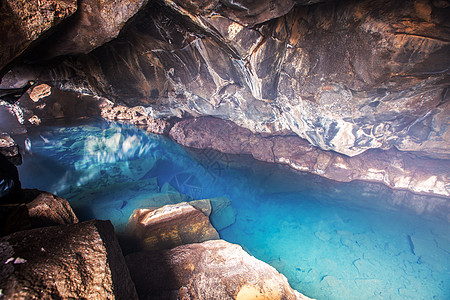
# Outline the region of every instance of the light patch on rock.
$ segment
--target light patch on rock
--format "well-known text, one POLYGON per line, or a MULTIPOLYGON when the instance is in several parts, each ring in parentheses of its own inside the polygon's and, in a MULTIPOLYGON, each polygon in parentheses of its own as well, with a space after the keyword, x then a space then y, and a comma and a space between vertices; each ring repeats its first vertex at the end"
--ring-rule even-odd
POLYGON ((29 96, 32 101, 37 102, 41 99, 47 97, 51 95, 51 88, 49 85, 45 84, 41 84, 33 88, 31 92, 29 92, 29 96))
POLYGON ((243 26, 237 23, 232 23, 228 28, 228 38, 231 40, 233 40, 236 36, 243 28, 243 26))

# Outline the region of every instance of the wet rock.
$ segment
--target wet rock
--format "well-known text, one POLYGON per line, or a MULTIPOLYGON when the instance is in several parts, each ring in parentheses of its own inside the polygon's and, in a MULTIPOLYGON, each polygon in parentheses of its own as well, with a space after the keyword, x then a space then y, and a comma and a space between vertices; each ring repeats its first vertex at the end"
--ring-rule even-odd
POLYGON ((235 223, 236 219, 236 211, 232 206, 231 202, 228 198, 220 197, 210 198, 211 208, 211 213, 210 218, 211 222, 215 229, 219 231, 235 223))
POLYGON ((33 195, 31 201, 27 201, 28 214, 33 228, 67 224, 73 224, 78 223, 78 219, 72 209, 67 200, 47 192, 35 190, 30 191, 25 189, 24 194, 29 195, 33 195))
POLYGON ((186 203, 185 202, 172 205, 167 205, 157 209, 136 209, 129 220, 128 231, 141 243, 141 249, 152 250, 172 248, 183 244, 196 243, 219 238, 217 231, 212 226, 207 216, 201 211, 186 203))
POLYGON ((150 116, 148 111, 144 107, 140 106, 129 108, 125 106, 121 105, 115 106, 112 105, 108 106, 104 106, 101 113, 102 117, 109 120, 127 122, 146 129, 149 132, 157 134, 167 134, 170 128, 170 123, 162 119, 156 119, 150 116))
POLYGON ((137 299, 135 288, 131 279, 111 224, 107 221, 91 221, 76 224, 48 227, 18 232, 0 239, 0 288, 4 297, 11 299, 83 298, 114 299, 137 299))
POLYGON ((16 142, 12 139, 10 135, 6 133, 0 133, 0 154, 2 155, 15 165, 19 165, 22 163, 22 159, 21 155, 19 151, 19 147, 16 142))
POLYGON ((2 33, 0 37, 0 43, 2 46, 0 50, 0 74, 3 75, 2 69, 10 63, 15 58, 24 52, 32 42, 36 40, 49 30, 74 13, 77 9, 77 1, 73 0, 30 1, 14 0, 6 0, 1 2, 0 9, 0 26, 2 33))
POLYGON ((195 244, 185 245, 169 250, 133 253, 125 258, 138 292, 140 299, 283 299, 309 299, 291 288, 288 283, 286 278, 269 265, 247 254, 241 247, 222 240, 217 240, 195 244))
POLYGON ((276 162, 286 164, 297 170, 310 172, 336 181, 347 182, 354 180, 363 180, 383 183, 392 188, 405 189, 418 193, 449 197, 450 193, 447 186, 450 164, 449 160, 442 160, 430 159, 399 151, 393 149, 386 151, 374 149, 353 157, 348 157, 338 153, 320 150, 297 136, 266 136, 255 134, 228 121, 207 117, 184 120, 175 124, 170 131, 170 135, 174 140, 183 145, 196 148, 210 148, 232 154, 240 153, 245 154, 251 154, 257 159, 270 162, 276 162), (263 153, 261 148, 269 150, 263 153))

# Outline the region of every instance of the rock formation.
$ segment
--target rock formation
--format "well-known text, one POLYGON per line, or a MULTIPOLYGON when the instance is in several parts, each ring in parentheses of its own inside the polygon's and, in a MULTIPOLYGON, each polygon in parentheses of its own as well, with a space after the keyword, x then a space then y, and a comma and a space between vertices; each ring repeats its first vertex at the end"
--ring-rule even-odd
POLYGON ((0 239, 0 288, 4 297, 11 299, 49 299, 59 298, 66 299, 71 298, 120 299, 137 299, 136 292, 110 222, 106 221, 91 221, 83 223, 42 228, 18 232, 0 239))
POLYGON ((24 198, 30 198, 31 201, 26 200, 26 205, 28 209, 28 214, 33 228, 52 226, 56 225, 73 224, 78 223, 78 219, 72 209, 67 200, 47 192, 44 192, 36 190, 25 190, 24 193, 25 194, 24 198))
POLYGON ((51 70, 50 78, 41 67, 38 77, 70 90, 83 91, 103 96, 130 106, 145 105, 153 117, 210 115, 229 120, 254 132, 277 134, 285 132, 292 133, 323 149, 353 156, 372 148, 388 149, 394 147, 401 150, 414 151, 436 158, 449 158, 448 150, 449 136, 446 126, 448 115, 448 91, 449 40, 448 21, 449 7, 441 1, 426 2, 421 0, 401 3, 391 0, 375 1, 334 1, 306 6, 298 5, 282 16, 271 19, 288 11, 293 4, 288 1, 269 9, 267 14, 265 3, 260 6, 261 12, 255 12, 249 3, 239 14, 234 12, 241 5, 219 5, 215 2, 198 4, 187 1, 167 2, 163 4, 149 3, 116 39, 84 56, 72 57, 51 70), (243 21, 246 14, 253 16, 243 21))
POLYGON ((0 38, 0 75, 3 75, 2 69, 10 63, 14 59, 24 52, 30 45, 34 41, 66 18, 72 15, 77 9, 77 0, 54 0, 50 1, 46 0, 40 1, 12 0, 6 0, 1 2, 0 7, 0 27, 2 31, 0 38))
POLYGON ((211 148, 223 152, 233 154, 250 154, 258 160, 288 164, 295 169, 314 173, 337 181, 346 182, 354 180, 361 180, 381 182, 393 188, 406 189, 419 193, 426 193, 449 197, 450 190, 448 189, 450 162, 423 158, 419 158, 413 154, 405 155, 397 150, 382 151, 374 149, 354 157, 350 157, 334 152, 320 150, 297 136, 266 136, 253 133, 249 130, 239 127, 232 122, 208 117, 184 120, 175 124, 170 131, 170 135, 174 140, 183 145, 196 148, 211 148))
POLYGON ((141 243, 141 249, 150 250, 168 249, 185 244, 196 243, 219 238, 217 231, 212 226, 207 215, 202 211, 187 203, 183 202, 178 204, 170 205, 166 205, 157 209, 137 209, 131 216, 129 222, 128 231, 141 243))
POLYGON ((222 240, 204 242, 200 244, 183 245, 169 250, 146 252, 140 252, 128 255, 126 261, 132 275, 140 299, 267 299, 309 299, 291 288, 284 276, 280 274, 272 267, 256 259, 245 252, 241 247, 222 240))

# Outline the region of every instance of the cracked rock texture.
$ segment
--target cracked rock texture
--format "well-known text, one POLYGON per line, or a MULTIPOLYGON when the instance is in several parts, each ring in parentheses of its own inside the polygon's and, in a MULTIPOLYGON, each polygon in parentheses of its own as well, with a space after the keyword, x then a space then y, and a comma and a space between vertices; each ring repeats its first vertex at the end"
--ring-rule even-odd
POLYGON ((170 135, 174 140, 183 145, 200 149, 209 148, 231 154, 250 154, 258 160, 287 164, 297 170, 311 172, 337 181, 346 182, 354 180, 362 180, 380 182, 394 188, 410 190, 417 193, 431 194, 450 197, 449 175, 450 161, 420 158, 412 154, 406 154, 394 149, 387 151, 374 149, 354 157, 350 157, 334 152, 320 150, 297 136, 267 136, 256 134, 229 121, 208 117, 201 118, 184 120, 175 124, 170 131, 170 135))
POLYGON ((47 31, 61 22, 61 21, 70 16, 77 10, 77 0, 42 0, 38 1, 16 0, 2 0, 0 3, 0 26, 2 34, 0 36, 0 71, 25 50, 34 41, 47 31))
POLYGON ((265 17, 253 12, 251 3, 233 5, 227 2, 167 1, 163 3, 150 3, 123 30, 117 39, 83 56, 69 58, 52 70, 49 77, 42 69, 38 72, 43 80, 49 80, 65 89, 88 92, 103 96, 131 107, 143 105, 153 117, 210 115, 229 120, 254 132, 296 134, 318 147, 350 156, 354 156, 372 148, 388 149, 393 147, 407 151, 415 151, 430 157, 449 159, 449 114, 450 16, 450 6, 442 1, 421 1, 367 0, 362 1, 338 1, 294 6, 288 1, 272 6, 266 2, 258 6, 265 17), (279 11, 273 15, 264 12, 268 4, 270 12, 279 11))
POLYGON ((126 256, 126 261, 135 284, 140 299, 236 299, 240 300, 249 299, 310 299, 294 290, 290 287, 286 278, 269 265, 249 255, 240 246, 221 240, 216 240, 195 244, 184 245, 169 250, 134 253, 126 256))
POLYGON ((33 228, 50 226, 68 224, 73 224, 78 223, 78 219, 76 216, 67 200, 47 192, 36 190, 24 190, 25 197, 27 201, 26 205, 28 209, 28 214, 33 228))
POLYGON ((4 297, 10 299, 137 299, 136 292, 114 233, 113 227, 109 221, 90 221, 82 223, 41 228, 15 233, 0 239, 0 288, 4 297))

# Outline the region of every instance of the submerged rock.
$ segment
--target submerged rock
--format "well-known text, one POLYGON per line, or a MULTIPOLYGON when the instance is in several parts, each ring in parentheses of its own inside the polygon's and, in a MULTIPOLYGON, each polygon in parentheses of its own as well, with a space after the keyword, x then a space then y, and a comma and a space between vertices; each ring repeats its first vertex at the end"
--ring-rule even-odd
POLYGON ((125 258, 137 290, 140 299, 236 299, 240 300, 249 299, 309 299, 291 288, 286 278, 269 265, 251 256, 240 247, 222 240, 208 241, 199 244, 184 245, 168 250, 132 253, 125 258))
POLYGON ((219 231, 235 223, 236 219, 236 212, 232 205, 231 201, 227 198, 223 197, 210 198, 211 208, 211 213, 210 218, 211 222, 215 229, 219 231))
POLYGON ((172 248, 183 244, 196 243, 219 238, 217 231, 212 226, 208 218, 202 211, 187 203, 183 202, 178 204, 168 205, 155 209, 136 209, 129 219, 128 228, 129 233, 137 239, 141 245, 141 249, 150 250, 154 250, 172 248))
POLYGON ((52 299, 56 298, 67 299, 137 299, 135 288, 130 276, 115 235, 113 227, 109 221, 91 221, 76 224, 48 227, 18 232, 0 239, 0 288, 2 295, 8 299, 52 299))

